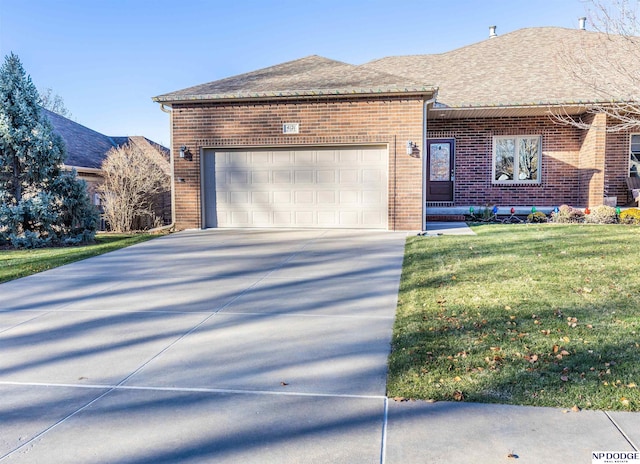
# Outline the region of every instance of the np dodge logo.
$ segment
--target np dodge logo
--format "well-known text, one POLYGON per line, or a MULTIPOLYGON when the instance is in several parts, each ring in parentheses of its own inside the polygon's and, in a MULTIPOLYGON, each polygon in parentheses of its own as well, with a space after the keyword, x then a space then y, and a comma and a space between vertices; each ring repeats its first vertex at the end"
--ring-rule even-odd
POLYGON ((594 451, 592 454, 592 464, 640 464, 640 452, 633 451, 629 452, 625 451, 594 451))

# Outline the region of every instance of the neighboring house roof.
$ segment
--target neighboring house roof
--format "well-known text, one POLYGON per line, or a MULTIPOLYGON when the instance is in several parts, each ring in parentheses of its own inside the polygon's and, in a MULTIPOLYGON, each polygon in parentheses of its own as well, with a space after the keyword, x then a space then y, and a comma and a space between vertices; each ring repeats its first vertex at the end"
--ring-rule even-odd
POLYGON ((154 97, 154 101, 162 103, 171 103, 185 101, 235 99, 235 100, 289 98, 328 96, 410 93, 431 94, 435 90, 420 78, 411 79, 371 69, 364 68, 314 55, 274 66, 154 97))
POLYGON ((616 71, 611 72, 612 64, 619 63, 631 70, 634 55, 629 52, 629 41, 623 37, 583 30, 552 27, 539 27, 519 30, 441 54, 387 57, 358 66, 348 64, 317 56, 312 56, 155 97, 154 102, 165 103, 227 99, 275 99, 310 96, 322 97, 349 94, 363 95, 438 91, 434 111, 469 109, 488 108, 498 109, 520 107, 537 108, 560 105, 583 109, 586 104, 612 100, 629 101, 634 97, 622 94, 629 85, 629 81, 616 82, 616 71), (599 78, 608 89, 600 94, 590 83, 597 84, 599 78))
POLYGON ((88 128, 69 119, 48 110, 42 108, 42 112, 48 118, 52 125, 55 132, 59 134, 63 139, 66 145, 67 157, 64 163, 69 166, 99 169, 103 160, 110 149, 119 146, 112 138, 88 128))
MULTIPOLYGON (((599 72, 607 68, 607 64, 616 63, 628 64, 633 58, 627 50, 622 37, 576 29, 542 27, 522 29, 442 54, 387 57, 365 64, 361 68, 400 74, 409 78, 428 77, 438 88, 438 103, 450 107, 475 107, 572 104, 592 103, 617 97, 624 101, 629 95, 598 94, 588 82, 597 82, 599 72), (572 65, 581 78, 577 80, 570 69, 572 65), (594 50, 606 50, 595 54, 594 50), (592 61, 585 64, 587 58, 592 61)), ((616 70, 609 70, 606 78, 611 89, 615 89, 616 70)))
POLYGON ((139 148, 152 154, 152 159, 158 160, 158 164, 169 174, 169 149, 140 136, 110 137, 88 128, 69 119, 41 107, 44 115, 49 119, 55 132, 61 136, 65 143, 67 154, 65 165, 76 168, 101 169, 102 162, 106 157, 109 150, 128 144, 132 144, 139 148))

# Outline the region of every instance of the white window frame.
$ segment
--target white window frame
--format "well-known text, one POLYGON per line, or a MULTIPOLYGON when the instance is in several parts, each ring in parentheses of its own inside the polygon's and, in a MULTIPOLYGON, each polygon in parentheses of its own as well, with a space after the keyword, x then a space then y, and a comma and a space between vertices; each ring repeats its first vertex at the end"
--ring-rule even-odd
MULTIPOLYGON (((627 175, 631 176, 631 170, 633 163, 631 158, 632 154, 636 154, 636 158, 640 160, 640 149, 635 151, 632 149, 635 144, 637 148, 640 148, 640 133, 631 133, 629 139, 629 163, 627 173, 627 175), (634 144, 634 138, 635 136, 637 139, 634 144)), ((635 175, 640 177, 640 165, 637 167, 635 175)))
POLYGON ((542 148, 542 137, 539 135, 506 135, 504 136, 494 136, 493 139, 492 162, 492 184, 501 185, 512 185, 516 184, 535 185, 541 183, 542 148), (533 179, 529 180, 525 179, 518 179, 519 173, 519 167, 517 161, 519 161, 519 152, 520 140, 523 139, 538 139, 538 160, 537 179, 533 179), (501 180, 496 179, 497 146, 499 140, 505 140, 508 139, 514 140, 514 145, 515 149, 514 158, 515 163, 514 168, 513 179, 501 180))

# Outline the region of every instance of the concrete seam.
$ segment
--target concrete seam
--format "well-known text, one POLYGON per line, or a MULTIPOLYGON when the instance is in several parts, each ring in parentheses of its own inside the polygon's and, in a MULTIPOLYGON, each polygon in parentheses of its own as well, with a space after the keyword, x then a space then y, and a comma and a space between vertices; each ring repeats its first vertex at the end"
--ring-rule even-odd
POLYGON ((384 408, 382 430, 381 445, 380 460, 380 464, 385 464, 386 458, 387 429, 388 421, 388 397, 384 396, 384 408))
POLYGON ((632 440, 623 430, 621 427, 609 413, 610 412, 604 411, 604 413, 610 421, 618 431, 632 447, 636 452, 640 450, 640 449, 632 440))
POLYGON ((83 406, 74 411, 58 421, 38 433, 21 445, 0 457, 0 461, 1 461, 17 452, 21 449, 27 446, 31 443, 43 436, 56 427, 65 422, 90 406, 101 399, 112 391, 114 389, 110 389, 87 403, 83 406))
MULTIPOLYGON (((119 385, 83 384, 62 384, 31 382, 22 382, 0 381, 0 385, 23 386, 54 388, 103 389, 109 390, 103 394, 105 394, 115 391, 142 391, 165 392, 190 393, 233 394, 241 395, 306 397, 323 398, 362 399, 381 400, 385 400, 386 405, 386 396, 380 395, 368 395, 332 393, 306 392, 296 392, 257 390, 228 389, 222 388, 186 387, 133 386, 119 385)), ((92 403, 99 399, 104 395, 92 400, 92 403)))

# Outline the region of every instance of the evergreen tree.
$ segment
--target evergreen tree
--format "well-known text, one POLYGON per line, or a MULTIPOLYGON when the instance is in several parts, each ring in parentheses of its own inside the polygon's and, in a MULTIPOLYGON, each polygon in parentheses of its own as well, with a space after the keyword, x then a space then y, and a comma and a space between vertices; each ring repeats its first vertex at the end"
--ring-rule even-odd
POLYGON ((38 93, 30 77, 26 74, 18 57, 11 53, 0 68, 0 244, 9 242, 15 247, 37 247, 70 243, 77 243, 93 239, 97 221, 97 216, 82 185, 77 178, 75 172, 65 173, 61 170, 66 152, 62 139, 54 133, 50 123, 40 110, 38 93))

